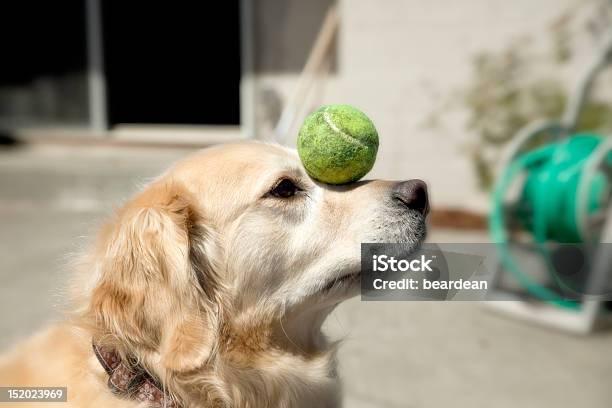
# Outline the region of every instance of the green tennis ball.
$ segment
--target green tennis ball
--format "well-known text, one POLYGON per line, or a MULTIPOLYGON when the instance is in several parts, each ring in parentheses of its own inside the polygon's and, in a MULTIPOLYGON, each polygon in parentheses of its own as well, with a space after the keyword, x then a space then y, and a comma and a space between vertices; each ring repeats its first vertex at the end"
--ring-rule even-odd
POLYGON ((298 153, 305 168, 312 178, 327 184, 343 184, 358 180, 370 171, 375 161, 379 143, 378 134, 372 121, 361 111, 350 105, 325 105, 316 110, 306 118, 299 132, 297 144, 298 153))

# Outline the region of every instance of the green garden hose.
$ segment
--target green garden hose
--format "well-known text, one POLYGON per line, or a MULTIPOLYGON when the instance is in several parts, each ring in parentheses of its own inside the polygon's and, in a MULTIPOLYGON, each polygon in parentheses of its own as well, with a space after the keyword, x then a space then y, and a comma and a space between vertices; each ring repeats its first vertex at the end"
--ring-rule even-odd
MULTIPOLYGON (((580 306, 579 302, 568 300, 546 287, 535 282, 522 271, 511 255, 505 217, 504 202, 507 192, 515 178, 522 172, 526 172, 526 177, 515 214, 525 229, 531 232, 535 243, 554 277, 545 244, 550 241, 561 243, 578 243, 584 240, 581 234, 579 209, 577 205, 577 192, 582 179, 581 175, 585 165, 593 152, 600 144, 603 138, 592 134, 579 134, 560 142, 550 144, 519 156, 504 170, 494 189, 490 219, 490 230, 492 237, 498 248, 501 263, 531 295, 559 306, 577 310, 580 306)), ((587 213, 594 213, 603 207, 608 188, 605 176, 598 173, 589 181, 586 209, 587 213)))

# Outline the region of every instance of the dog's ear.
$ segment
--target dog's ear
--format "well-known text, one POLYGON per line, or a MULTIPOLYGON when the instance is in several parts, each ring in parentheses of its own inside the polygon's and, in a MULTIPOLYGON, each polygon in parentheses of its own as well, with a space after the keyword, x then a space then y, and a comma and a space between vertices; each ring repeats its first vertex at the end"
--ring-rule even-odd
POLYGON ((100 276, 91 296, 90 311, 97 323, 103 325, 103 331, 132 348, 159 353, 161 365, 168 370, 183 371, 195 368, 203 364, 212 352, 219 313, 221 289, 214 262, 216 248, 214 236, 194 207, 188 193, 178 186, 160 183, 150 187, 120 211, 116 220, 102 239, 100 252, 104 254, 99 262, 100 276))

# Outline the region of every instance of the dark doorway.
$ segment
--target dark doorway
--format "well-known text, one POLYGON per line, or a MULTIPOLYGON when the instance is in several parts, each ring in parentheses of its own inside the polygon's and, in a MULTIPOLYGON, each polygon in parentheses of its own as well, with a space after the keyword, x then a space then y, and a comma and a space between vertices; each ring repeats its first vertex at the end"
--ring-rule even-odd
POLYGON ((83 0, 42 1, 8 1, 0 3, 0 15, 2 19, 0 26, 0 50, 2 61, 0 65, 0 128, 11 129, 20 127, 55 126, 63 124, 84 125, 88 123, 86 30, 85 15, 85 4, 83 0))
POLYGON ((107 108, 110 126, 120 123, 160 124, 210 124, 239 125, 240 38, 239 3, 235 0, 216 2, 194 1, 162 2, 134 1, 101 1, 102 13, 105 73, 107 84, 107 108))

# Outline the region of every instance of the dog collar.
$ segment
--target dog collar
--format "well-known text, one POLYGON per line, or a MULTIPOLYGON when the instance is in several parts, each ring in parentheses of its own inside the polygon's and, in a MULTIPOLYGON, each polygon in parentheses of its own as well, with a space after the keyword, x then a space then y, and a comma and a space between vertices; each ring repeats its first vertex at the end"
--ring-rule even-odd
POLYGON ((109 376, 107 384, 113 393, 122 396, 134 399, 138 401, 147 403, 149 408, 181 408, 177 401, 164 392, 157 381, 152 378, 150 374, 137 364, 132 364, 122 361, 116 350, 106 348, 95 343, 95 340, 92 344, 94 353, 104 369, 109 376))

